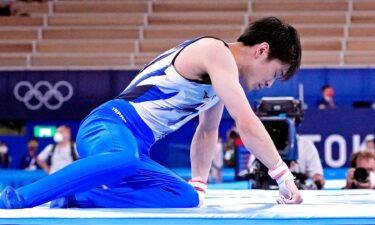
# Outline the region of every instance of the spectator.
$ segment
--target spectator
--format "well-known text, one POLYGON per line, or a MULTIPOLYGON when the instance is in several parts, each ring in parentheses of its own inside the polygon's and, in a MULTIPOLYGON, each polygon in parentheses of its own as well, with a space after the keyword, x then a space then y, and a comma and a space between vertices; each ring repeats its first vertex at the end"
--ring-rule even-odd
POLYGON ((357 151, 352 155, 351 160, 351 168, 347 171, 346 184, 345 189, 374 189, 375 185, 375 153, 371 151, 357 151))
POLYGON ((235 158, 236 141, 240 138, 235 124, 234 123, 230 130, 228 130, 227 134, 227 138, 225 143, 224 145, 225 155, 224 153, 225 165, 228 167, 234 167, 236 163, 235 158))
POLYGON ((33 170, 40 169, 40 167, 37 162, 38 141, 36 138, 32 138, 28 140, 27 147, 27 151, 25 155, 21 158, 20 166, 19 167, 20 169, 29 170, 33 170))
POLYGON ((313 142, 301 136, 297 135, 298 158, 297 163, 297 172, 304 174, 313 181, 317 188, 317 189, 321 189, 325 186, 325 181, 323 173, 323 170, 318 151, 313 142))
POLYGON ((9 166, 11 159, 9 155, 8 154, 8 147, 6 143, 2 142, 0 142, 0 169, 7 169, 9 166))
POLYGON ((14 0, 0 0, 0 16, 9 16, 14 15, 15 11, 14 6, 14 0))
POLYGON ((71 142, 71 128, 65 125, 58 127, 54 136, 54 140, 57 144, 51 144, 46 147, 37 157, 37 162, 41 168, 47 172, 47 173, 51 174, 61 169, 79 158, 76 151, 75 143, 71 142))
POLYGON ((334 98, 334 88, 329 85, 325 85, 321 88, 322 98, 318 101, 318 105, 317 103, 319 109, 331 109, 336 108, 336 105, 333 96, 334 98))
POLYGON ((375 139, 373 138, 369 138, 365 140, 365 149, 363 150, 367 151, 371 151, 375 152, 375 139))
POLYGON ((213 184, 214 183, 221 183, 222 181, 222 170, 224 162, 223 159, 223 150, 224 152, 222 140, 219 136, 215 151, 210 172, 213 184))

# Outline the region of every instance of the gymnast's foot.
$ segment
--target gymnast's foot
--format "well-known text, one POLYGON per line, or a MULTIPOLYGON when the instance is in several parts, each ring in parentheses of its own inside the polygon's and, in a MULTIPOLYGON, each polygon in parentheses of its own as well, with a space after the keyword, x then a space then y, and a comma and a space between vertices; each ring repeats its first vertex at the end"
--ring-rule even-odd
POLYGON ((0 208, 5 209, 18 209, 23 208, 24 202, 23 198, 18 193, 13 187, 9 186, 8 186, 1 192, 0 201, 0 208))
POLYGON ((51 208, 68 208, 68 199, 66 198, 59 198, 57 199, 56 199, 52 201, 51 200, 50 207, 51 208))
POLYGON ((68 197, 64 197, 53 200, 50 204, 50 208, 70 208, 75 207, 75 198, 74 196, 70 196, 68 197))

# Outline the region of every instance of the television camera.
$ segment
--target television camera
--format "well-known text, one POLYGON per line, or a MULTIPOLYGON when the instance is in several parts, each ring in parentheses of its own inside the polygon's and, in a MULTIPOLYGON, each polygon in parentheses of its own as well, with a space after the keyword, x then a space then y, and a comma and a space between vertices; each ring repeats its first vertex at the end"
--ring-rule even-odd
MULTIPOLYGON (((256 108, 256 113, 270 135, 281 157, 289 167, 298 160, 298 151, 296 127, 303 119, 304 114, 303 107, 303 102, 292 97, 278 97, 276 98, 266 97, 261 99, 256 108)), ((253 189, 278 189, 277 183, 268 175, 268 168, 257 159, 254 159, 250 164, 250 168, 240 171, 237 175, 240 179, 249 180, 253 189)), ((293 173, 297 187, 300 189, 316 189, 317 187, 311 187, 306 185, 307 175, 300 173, 293 173)))

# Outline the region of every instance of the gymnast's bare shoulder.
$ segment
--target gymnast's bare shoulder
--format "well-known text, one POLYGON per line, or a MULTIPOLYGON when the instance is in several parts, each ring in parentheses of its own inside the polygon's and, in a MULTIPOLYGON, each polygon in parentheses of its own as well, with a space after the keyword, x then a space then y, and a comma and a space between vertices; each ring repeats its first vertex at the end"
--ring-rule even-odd
POLYGON ((186 78, 190 80, 196 80, 200 81, 204 79, 203 75, 209 75, 210 79, 214 79, 209 72, 212 68, 219 68, 221 67, 234 72, 227 75, 230 76, 231 75, 238 80, 238 70, 236 65, 235 60, 228 47, 222 40, 217 39, 209 37, 205 37, 189 45, 182 50, 175 60, 174 66, 179 73, 186 78))

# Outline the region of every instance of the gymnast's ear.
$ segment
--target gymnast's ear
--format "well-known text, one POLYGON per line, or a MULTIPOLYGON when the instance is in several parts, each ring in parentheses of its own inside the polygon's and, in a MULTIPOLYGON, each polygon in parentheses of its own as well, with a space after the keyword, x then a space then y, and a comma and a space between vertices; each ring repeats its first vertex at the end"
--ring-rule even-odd
POLYGON ((263 42, 261 43, 256 45, 255 57, 257 58, 261 57, 264 58, 268 58, 269 48, 270 50, 269 44, 267 42, 263 42))

